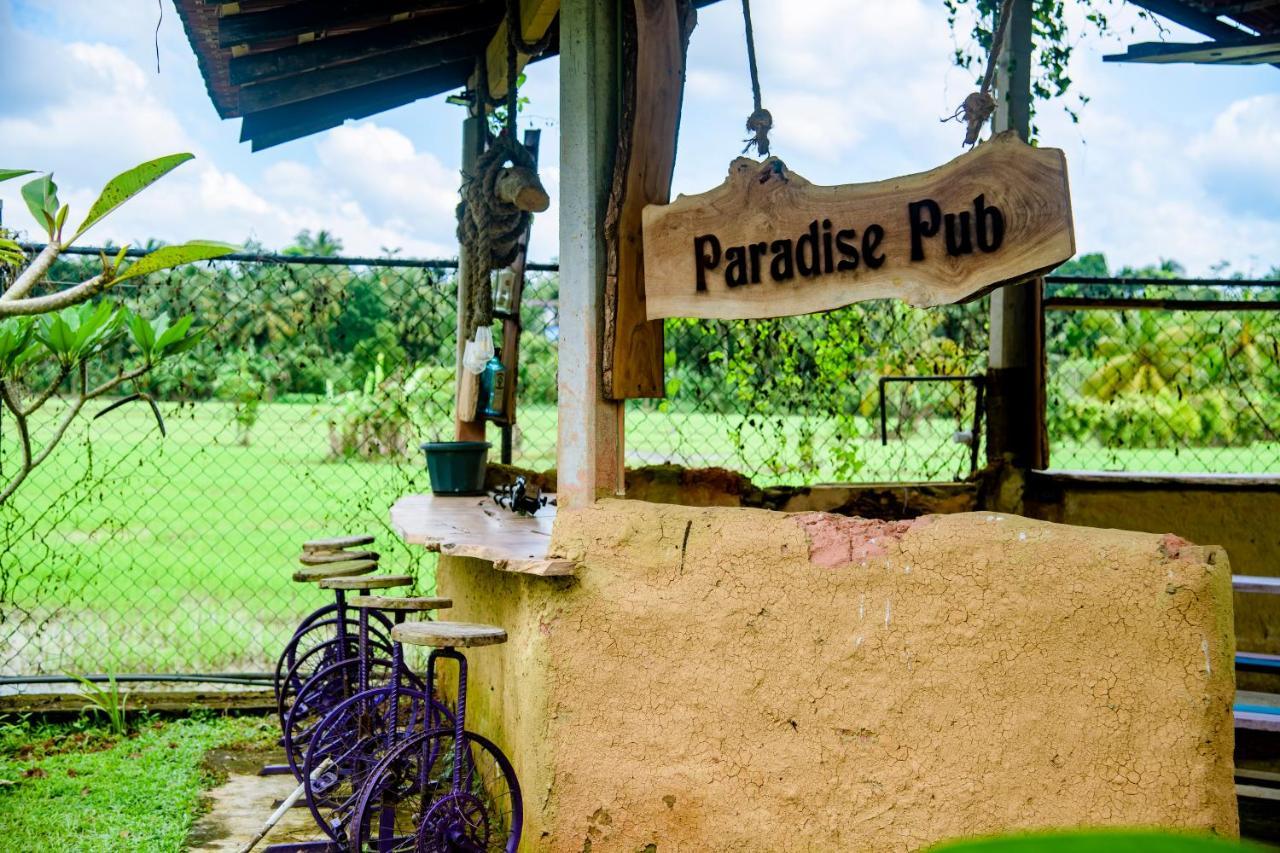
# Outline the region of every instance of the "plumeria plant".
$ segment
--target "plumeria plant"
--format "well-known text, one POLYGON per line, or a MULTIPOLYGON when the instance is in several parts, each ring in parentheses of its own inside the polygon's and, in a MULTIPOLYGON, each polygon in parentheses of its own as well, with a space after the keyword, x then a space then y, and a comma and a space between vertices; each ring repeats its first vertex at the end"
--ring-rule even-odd
MULTIPOLYGON (((127 246, 112 257, 101 254, 101 271, 85 280, 64 285, 49 282, 47 276, 57 258, 90 228, 142 190, 193 157, 184 152, 152 160, 125 171, 108 182, 75 232, 64 235, 70 208, 58 200, 53 174, 42 174, 21 187, 22 198, 48 242, 31 261, 10 234, 0 232, 0 281, 6 285, 0 296, 0 404, 14 418, 22 459, 0 487, 0 505, 8 500, 29 474, 47 458, 88 402, 109 395, 120 395, 163 360, 195 347, 203 333, 188 316, 173 320, 164 315, 150 319, 98 297, 122 282, 189 263, 221 257, 235 251, 235 246, 211 241, 195 241, 158 248, 129 263, 126 259, 127 246), (104 381, 90 382, 90 363, 127 338, 135 360, 104 381), (61 416, 45 427, 42 443, 33 439, 33 416, 55 397, 66 404, 61 416)), ((164 434, 164 426, 156 402, 136 389, 101 411, 99 416, 129 401, 144 400, 150 405, 164 434)), ((0 169, 0 182, 32 174, 30 170, 0 169)))

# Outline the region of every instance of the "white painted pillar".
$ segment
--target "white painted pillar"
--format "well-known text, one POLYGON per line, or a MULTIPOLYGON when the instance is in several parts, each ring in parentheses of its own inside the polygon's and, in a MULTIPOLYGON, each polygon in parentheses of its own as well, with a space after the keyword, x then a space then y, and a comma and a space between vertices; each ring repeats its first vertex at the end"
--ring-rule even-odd
POLYGON ((585 506, 601 495, 622 492, 621 438, 622 404, 605 400, 602 394, 601 363, 606 252, 603 229, 615 146, 619 91, 617 75, 619 18, 616 0, 563 0, 560 9, 560 182, 559 235, 560 265, 558 369, 558 498, 562 507, 585 506))

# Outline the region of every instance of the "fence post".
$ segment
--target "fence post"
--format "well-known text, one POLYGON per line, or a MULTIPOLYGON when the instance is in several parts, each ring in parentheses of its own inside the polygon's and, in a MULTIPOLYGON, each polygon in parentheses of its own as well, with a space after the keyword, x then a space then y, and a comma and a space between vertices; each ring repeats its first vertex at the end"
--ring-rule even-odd
MULTIPOLYGON (((1048 464, 1044 422, 1043 323, 1043 282, 1040 278, 995 290, 990 297, 989 367, 986 393, 988 461, 994 463, 1007 458, 1016 469, 1042 468, 1048 464)), ((1032 0, 1004 0, 1015 3, 997 73, 998 105, 993 124, 994 133, 1015 129, 1024 140, 1029 138, 1031 98, 1030 75, 1032 43, 1032 0)))

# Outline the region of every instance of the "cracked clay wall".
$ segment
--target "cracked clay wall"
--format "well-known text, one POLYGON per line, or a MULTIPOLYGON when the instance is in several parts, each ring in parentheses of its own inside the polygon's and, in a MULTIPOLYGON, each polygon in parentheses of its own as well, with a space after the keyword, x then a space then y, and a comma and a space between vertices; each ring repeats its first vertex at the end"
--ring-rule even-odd
POLYGON ((691 508, 630 501, 605 501, 558 518, 552 551, 582 562, 578 578, 555 580, 496 572, 480 561, 441 557, 437 586, 456 601, 449 618, 503 623, 513 635, 506 646, 474 650, 469 727, 495 737, 512 758, 524 788, 527 851, 913 850, 945 838, 1011 829, 1080 825, 1165 825, 1236 834, 1237 822, 1231 763, 1232 634, 1229 569, 1223 552, 1152 534, 1073 527, 993 513, 966 513, 894 522, 734 508, 691 508))

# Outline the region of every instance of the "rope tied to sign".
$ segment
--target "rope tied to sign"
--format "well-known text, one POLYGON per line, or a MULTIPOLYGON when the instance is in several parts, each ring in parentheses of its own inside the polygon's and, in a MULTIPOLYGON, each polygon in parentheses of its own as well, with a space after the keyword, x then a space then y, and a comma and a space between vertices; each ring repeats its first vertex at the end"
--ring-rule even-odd
POLYGON ((742 153, 745 154, 754 147, 760 157, 769 157, 770 147, 768 135, 773 125, 771 113, 763 108, 749 0, 742 1, 749 69, 753 93, 754 110, 746 121, 746 130, 753 135, 747 139, 742 153))
POLYGON ((967 126, 966 134, 963 144, 970 147, 977 143, 982 128, 995 111, 996 102, 990 91, 993 84, 998 61, 1003 45, 1013 6, 1015 0, 1002 0, 999 15, 982 82, 979 91, 969 94, 953 114, 941 121, 964 121, 967 126))
POLYGON ((533 57, 547 51, 554 34, 550 27, 541 38, 531 42, 524 39, 518 0, 508 0, 506 9, 507 41, 507 88, 504 100, 491 99, 487 61, 483 54, 480 60, 477 99, 483 107, 505 105, 504 130, 495 138, 490 138, 487 148, 478 158, 473 172, 462 174, 461 201, 457 208, 457 236, 472 262, 466 265, 463 291, 467 296, 467 304, 460 307, 465 320, 466 340, 473 340, 479 330, 493 323, 492 292, 489 283, 491 270, 511 266, 519 255, 521 238, 528 229, 532 212, 541 212, 547 208, 549 201, 537 175, 532 153, 516 139, 518 103, 518 52, 533 57))

